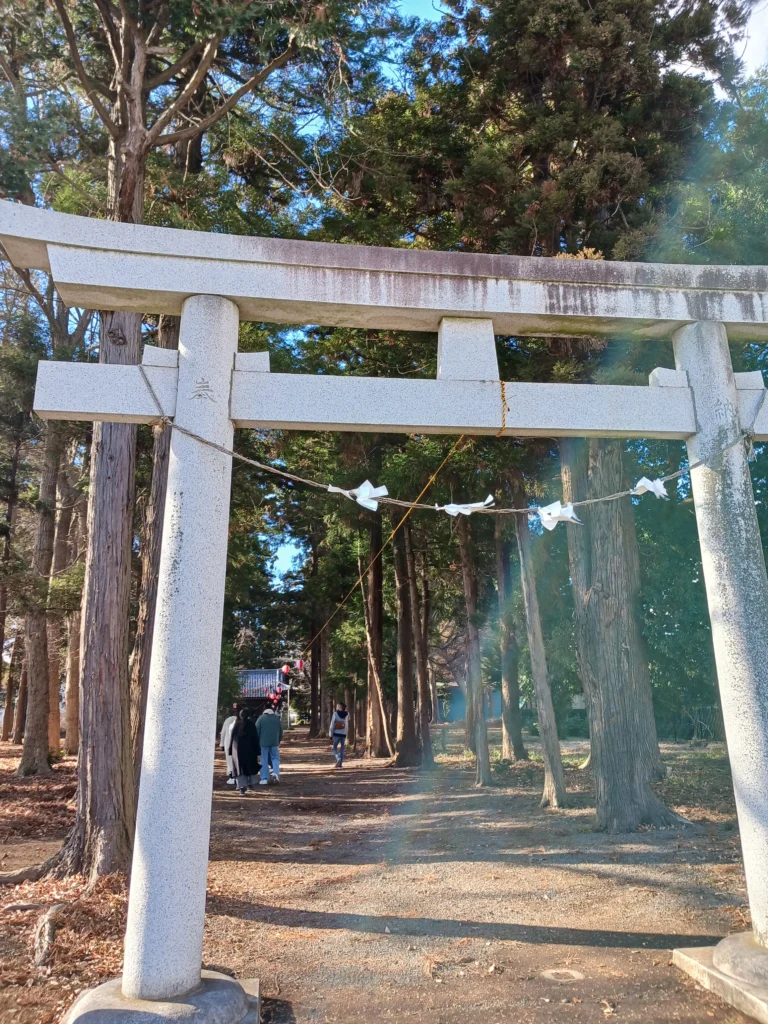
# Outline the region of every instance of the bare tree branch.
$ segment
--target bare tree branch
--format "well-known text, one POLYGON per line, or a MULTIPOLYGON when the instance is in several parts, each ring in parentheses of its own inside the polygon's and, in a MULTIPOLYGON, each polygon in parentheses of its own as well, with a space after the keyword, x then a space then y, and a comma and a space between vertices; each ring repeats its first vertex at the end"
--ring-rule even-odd
POLYGON ((115 17, 119 16, 119 12, 106 0, 94 0, 94 3, 99 13, 105 33, 107 36, 113 60, 117 74, 121 65, 122 59, 122 45, 118 31, 115 22, 115 17))
POLYGON ((14 73, 8 60, 0 50, 0 66, 5 74, 15 93, 19 93, 20 89, 20 83, 18 78, 14 73))
POLYGON ((179 110, 183 109, 186 104, 195 93, 205 78, 212 64, 222 38, 218 35, 210 38, 206 43, 198 65, 190 79, 180 94, 163 112, 149 131, 146 143, 147 148, 151 147, 160 136, 164 128, 168 125, 179 110))
POLYGON ((286 49, 259 72, 254 75, 242 86, 229 96, 227 100, 209 115, 192 127, 157 137, 156 144, 161 146, 174 145, 195 137, 216 123, 237 105, 240 99, 267 79, 272 73, 285 65, 298 51, 298 46, 293 38, 286 49))
POLYGON ((160 86, 165 84, 182 71, 189 63, 193 57, 203 49, 206 44, 207 40, 200 40, 188 48, 181 58, 147 81, 144 88, 149 92, 160 86))
POLYGON ((29 270, 24 268, 13 267, 17 274, 23 282, 28 291, 34 298, 53 331, 56 329, 55 312, 51 305, 37 287, 29 270))
POLYGON ((97 95, 97 91, 86 72, 81 59, 73 27, 62 0, 53 0, 62 23, 70 52, 78 78, 94 108, 112 137, 117 138, 119 134, 119 130, 110 116, 106 108, 97 95))
POLYGON ((160 35, 164 28, 168 13, 168 4, 162 3, 159 9, 154 23, 147 37, 147 47, 154 45, 155 41, 160 35))
POLYGON ((128 25, 129 25, 132 31, 144 41, 144 35, 140 25, 135 19, 124 0, 119 0, 119 6, 123 21, 128 25))

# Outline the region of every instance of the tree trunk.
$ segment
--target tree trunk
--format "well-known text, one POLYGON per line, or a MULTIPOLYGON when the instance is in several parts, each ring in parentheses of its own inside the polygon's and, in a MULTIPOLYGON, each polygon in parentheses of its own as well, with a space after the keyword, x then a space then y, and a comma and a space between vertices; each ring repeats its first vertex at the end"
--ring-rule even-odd
MULTIPOLYGON (((471 659, 470 650, 471 642, 468 629, 467 634, 464 662, 464 678, 463 695, 465 699, 465 747, 476 755, 475 716, 475 708, 472 695, 471 671, 471 659)), ((462 686, 460 679, 456 680, 461 690, 462 686)))
MULTIPOLYGON (((58 875, 82 873, 92 881, 99 875, 128 870, 134 829, 134 780, 130 733, 129 622, 136 438, 136 427, 125 423, 98 422, 94 425, 91 462, 91 484, 88 514, 88 547, 82 605, 80 741, 78 768, 78 793, 75 825, 52 870, 58 875)), ((141 316, 132 313, 102 313, 100 362, 125 365, 138 363, 141 316)))
POLYGON ((478 586, 468 517, 459 514, 457 524, 467 620, 468 651, 467 702, 468 721, 471 715, 475 743, 476 763, 476 786, 487 786, 492 784, 486 720, 484 712, 484 697, 482 684, 479 631, 477 621, 478 607, 478 586))
MULTIPOLYGON (((129 869, 135 821, 135 790, 131 743, 129 653, 130 601, 136 447, 136 425, 112 422, 96 422, 93 429, 88 516, 88 545, 81 612, 82 630, 80 650, 81 671, 78 782, 75 825, 50 870, 58 876, 82 872, 92 882, 101 875, 129 869)), ((138 145, 143 138, 143 124, 123 126, 119 137, 110 139, 108 166, 108 194, 111 220, 130 223, 142 223, 146 153, 138 145)), ((128 312, 101 312, 99 363, 135 366, 140 360, 142 315, 128 312)), ((140 105, 129 105, 135 120, 140 105)), ((125 111, 119 106, 114 113, 118 121, 125 111)))
POLYGON ((395 754, 395 764, 399 767, 417 766, 421 761, 416 732, 414 705, 412 610, 404 534, 401 530, 396 533, 393 543, 397 613, 397 683, 398 691, 395 754))
MULTIPOLYGON (((648 648, 642 629, 640 554, 631 500, 627 498, 620 502, 623 548, 627 562, 628 596, 632 640, 631 645, 633 653, 630 659, 633 689, 636 695, 638 708, 636 717, 644 763, 652 781, 663 781, 667 773, 660 754, 653 703, 653 694, 650 676, 648 648)), ((622 472, 622 487, 627 488, 626 475, 622 472)))
MULTIPOLYGON (((62 632, 63 620, 61 612, 49 603, 47 621, 47 637, 49 672, 48 743, 51 756, 58 757, 61 752, 61 725, 60 702, 61 662, 62 632)), ((59 470, 57 488, 58 514, 56 522, 51 571, 52 580, 68 567, 69 560, 69 542, 70 526, 73 516, 73 501, 65 467, 59 470)))
POLYGON ((368 575, 367 599, 364 593, 368 656, 366 757, 389 757, 394 751, 384 706, 382 683, 383 665, 383 566, 380 551, 383 543, 381 517, 379 513, 369 517, 369 561, 375 559, 368 575))
MULTIPOLYGON (((5 489, 7 494, 6 509, 2 529, 3 539, 1 561, 3 571, 11 557, 11 541, 15 523, 18 500, 18 469, 20 460, 22 444, 21 440, 17 438, 15 442, 8 473, 5 483, 5 489)), ((5 638, 5 629, 8 606, 8 588, 4 581, 5 573, 0 569, 0 652, 4 650, 5 638)))
POLYGON ((365 732, 367 720, 366 698, 364 696, 356 698, 355 717, 355 739, 353 745, 353 749, 357 750, 358 738, 365 738, 365 732))
POLYGON ((430 665, 429 672, 430 689, 432 704, 432 723, 436 724, 440 724, 442 720, 439 701, 439 697, 437 683, 436 671, 433 665, 430 665))
POLYGON ((355 690, 351 687, 346 687, 344 694, 344 701, 347 707, 349 720, 348 724, 347 745, 351 747, 355 746, 355 728, 356 724, 355 717, 355 690))
MULTIPOLYGON (((320 736, 320 680, 321 636, 316 636, 312 642, 310 653, 310 724, 309 735, 311 739, 320 736)), ((320 623, 316 622, 312 627, 315 633, 320 627, 320 623)))
POLYGON ((500 658, 501 666, 502 744, 502 760, 528 760, 528 755, 523 742, 520 706, 519 671, 519 645, 514 631, 511 605, 512 593, 510 563, 511 545, 504 535, 504 519, 499 515, 495 519, 495 545, 499 615, 500 658))
MULTIPOLYGON (((67 657, 65 715, 65 753, 72 755, 77 754, 79 747, 79 727, 81 682, 80 659, 81 633, 81 614, 78 608, 67 615, 67 657)), ((73 488, 71 494, 73 502, 76 496, 75 514, 70 525, 69 557, 72 563, 83 558, 87 550, 87 522, 88 504, 87 497, 73 488)))
POLYGON ((49 755, 53 758, 59 757, 61 752, 61 649, 62 645, 61 630, 61 618, 49 615, 46 624, 46 637, 48 657, 49 685, 48 710, 48 743, 49 755))
MULTIPOLYGON (((544 788, 540 806, 566 807, 566 793, 564 775, 548 673, 533 566, 531 561, 530 536, 527 513, 515 515, 522 588, 524 601, 531 668, 537 708, 537 718, 545 770, 544 788)), ((520 485, 514 491, 514 503, 519 507, 524 507, 526 503, 524 491, 520 485)))
MULTIPOLYGON (((591 761, 596 793, 597 827, 613 832, 635 831, 641 824, 667 825, 681 820, 661 803, 650 788, 647 735, 638 725, 639 717, 648 711, 638 695, 636 682, 638 674, 632 662, 640 656, 637 647, 638 628, 633 601, 633 568, 625 550, 627 510, 621 507, 629 498, 587 506, 581 510, 584 527, 568 527, 568 542, 574 602, 578 659, 590 723, 591 761)), ((621 442, 602 439, 581 440, 563 439, 560 444, 563 491, 565 501, 581 500, 589 495, 617 492, 622 486, 621 442)))
POLYGON ((39 591, 35 605, 26 615, 25 638, 27 669, 27 711, 24 732, 24 749, 16 774, 22 776, 50 774, 49 753, 49 668, 47 634, 47 599, 54 544, 57 484, 62 447, 62 432, 59 424, 47 423, 46 430, 38 502, 38 512, 32 562, 32 567, 38 581, 39 591))
POLYGON ((2 741, 7 742, 11 736, 13 721, 13 708, 16 672, 22 657, 21 651, 24 642, 22 632, 17 632, 14 641, 7 674, 5 703, 2 730, 2 741))
POLYGON ((15 712, 12 742, 16 746, 22 743, 26 720, 28 675, 26 664, 26 652, 22 651, 22 665, 15 712))
POLYGON ((424 628, 424 620, 421 613, 410 522, 406 522, 403 527, 403 533, 409 591, 409 601, 411 612, 417 679, 418 735, 421 743, 422 767, 429 768, 434 767, 434 760, 431 741, 430 724, 432 701, 429 677, 428 648, 428 636, 424 628))
POLYGON ((330 653, 327 633, 323 632, 319 638, 320 650, 320 678, 319 682, 320 696, 320 730, 323 737, 328 737, 333 710, 334 698, 334 692, 329 686, 329 675, 328 670, 330 653))
MULTIPOLYGON (((320 734, 320 674, 321 640, 319 632, 324 623, 314 614, 310 621, 310 633, 311 637, 310 654, 310 717, 309 738, 317 738, 320 734)), ((319 568, 319 552, 317 538, 310 531, 311 560, 310 579, 317 579, 319 568)), ((316 609, 317 595, 313 594, 313 607, 316 609)))
POLYGON ((80 679, 80 650, 81 618, 80 611, 69 613, 67 620, 67 629, 68 635, 65 703, 65 753, 73 755, 78 753, 79 745, 80 679))
MULTIPOLYGON (((429 633, 431 609, 431 596, 427 557, 426 552, 423 552, 421 562, 421 577, 422 591, 421 614, 421 626, 428 657, 429 645, 429 633)), ((438 695, 436 675, 433 666, 431 666, 427 656, 427 664, 431 704, 431 723, 440 724, 441 716, 438 695)))
MULTIPOLYGON (((144 534, 141 552, 141 575, 136 632, 131 660, 130 698, 131 706, 131 743, 135 790, 137 800, 143 745, 143 739, 158 583, 162 533, 168 473, 168 462, 172 430, 170 426, 154 426, 153 431, 153 455, 151 484, 144 525, 144 534)), ((178 350, 180 317, 161 315, 158 327, 158 348, 178 350)))

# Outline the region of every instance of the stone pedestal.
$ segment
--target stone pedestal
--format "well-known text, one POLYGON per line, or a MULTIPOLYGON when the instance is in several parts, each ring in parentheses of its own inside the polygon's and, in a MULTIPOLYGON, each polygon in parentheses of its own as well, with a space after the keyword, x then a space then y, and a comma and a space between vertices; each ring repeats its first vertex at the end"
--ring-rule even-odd
MULTIPOLYGON (((160 569, 127 924, 122 990, 124 997, 141 1000, 171 1000, 195 989, 200 980, 207 878, 215 735, 230 498, 231 458, 179 432, 172 431, 160 569)), ((185 301, 181 318, 176 423, 207 439, 231 449, 234 428, 229 415, 230 387, 238 336, 238 309, 232 301, 212 296, 194 296, 185 301)))
POLYGON ((199 986, 190 994, 171 1000, 136 1000, 123 995, 121 977, 81 994, 64 1019, 64 1024, 163 1024, 170 1021, 174 1024, 260 1024, 260 999, 258 982, 249 980, 242 983, 216 972, 202 971, 199 986))
POLYGON ((677 949, 673 953, 673 963, 687 974, 703 988, 713 993, 738 1010, 763 1024, 768 1024, 768 986, 754 985, 734 978, 714 966, 713 958, 716 947, 696 948, 677 949))
POLYGON ((753 931, 753 936, 731 936, 713 950, 678 950, 674 961, 699 981, 740 1008, 768 1024, 768 818, 768 582, 744 441, 737 440, 749 423, 740 423, 737 392, 724 325, 711 322, 688 325, 673 336, 677 369, 686 371, 694 400, 697 432, 686 440, 690 463, 704 463, 690 471, 723 715, 728 745, 753 931), (754 1009, 745 1009, 744 1000, 754 1009))

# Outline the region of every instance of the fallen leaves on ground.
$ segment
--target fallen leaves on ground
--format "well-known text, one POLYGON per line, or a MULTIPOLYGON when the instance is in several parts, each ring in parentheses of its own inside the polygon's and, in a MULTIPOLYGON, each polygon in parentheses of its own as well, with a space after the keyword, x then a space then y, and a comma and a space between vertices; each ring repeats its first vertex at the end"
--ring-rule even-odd
POLYGON ((127 907, 126 876, 116 874, 100 878, 90 890, 81 876, 24 883, 6 891, 0 890, 0 923, 3 939, 0 949, 0 1003, 7 1001, 19 1009, 13 1020, 19 1024, 54 1024, 81 990, 100 983, 122 971, 122 943, 127 907), (35 967, 33 961, 33 943, 36 926, 44 912, 57 904, 62 905, 57 917, 58 924, 45 966, 35 967))
POLYGON ((74 819, 74 798, 76 783, 75 759, 67 759, 54 765, 52 775, 41 778, 16 778, 14 774, 18 764, 20 748, 4 746, 0 760, 0 844, 14 841, 64 838, 74 819))

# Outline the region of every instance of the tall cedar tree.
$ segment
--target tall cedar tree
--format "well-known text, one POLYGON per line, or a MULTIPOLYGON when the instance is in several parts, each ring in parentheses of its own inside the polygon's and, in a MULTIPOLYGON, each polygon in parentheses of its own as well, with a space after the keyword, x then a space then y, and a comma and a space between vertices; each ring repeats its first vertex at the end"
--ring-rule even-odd
MULTIPOLYGON (((354 218, 337 212, 326 219, 325 231, 341 233, 352 219, 359 235, 374 240, 412 238, 421 246, 552 257, 592 250, 623 259, 645 257, 654 245, 660 213, 687 165, 694 163, 712 105, 712 88, 704 79, 670 70, 683 59, 730 82, 738 71, 728 34, 743 26, 751 5, 698 3, 693 10, 654 0, 618 4, 604 0, 502 0, 494 5, 448 0, 449 13, 438 25, 422 30, 411 51, 412 94, 384 94, 356 121, 347 146, 365 170, 347 181, 359 204, 354 218)), ((617 597, 633 627, 625 632, 633 685, 627 724, 637 732, 635 746, 651 766, 658 761, 647 668, 636 610, 631 567, 623 590, 617 597)), ((634 824, 656 816, 647 796, 623 784, 624 773, 612 772, 598 784, 598 819, 616 827, 606 804, 634 803, 624 818, 634 824)), ((634 561, 624 549, 637 550, 631 508, 626 518, 600 533, 605 559, 634 561)), ((620 442, 595 446, 595 477, 609 478, 609 465, 620 457, 620 442)), ((605 665, 597 676, 583 681, 586 692, 619 685, 618 667, 605 665)), ((601 622, 586 624, 597 644, 601 622)), ((594 666, 581 657, 582 673, 594 666)), ((595 728, 595 702, 588 701, 595 728)), ((627 745, 619 756, 635 756, 627 745)))
MULTIPOLYGON (((117 8, 100 0, 55 0, 51 15, 33 2, 23 5, 4 41, 27 53, 2 54, 5 74, 14 61, 30 65, 41 58, 62 61, 77 84, 81 104, 91 119, 88 130, 97 136, 96 124, 106 136, 107 215, 118 222, 141 223, 144 217, 146 170, 153 150, 193 143, 256 92, 269 88, 290 65, 309 55, 316 66, 326 57, 325 73, 316 77, 329 82, 339 76, 341 43, 365 33, 344 2, 317 6, 289 2, 257 4, 124 3, 117 8)), ((83 872, 91 877, 128 868, 133 832, 135 785, 132 759, 128 664, 130 581, 136 447, 136 427, 102 422, 94 427, 85 585, 83 599, 81 746, 76 824, 53 868, 58 873, 83 872)), ((139 361, 141 318, 136 313, 102 313, 100 362, 128 364, 139 361)), ((46 538, 49 531, 42 530, 37 562, 48 560, 46 538)), ((149 549, 160 547, 147 537, 149 549)), ((160 528, 155 518, 149 529, 160 528)))

